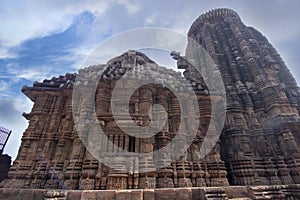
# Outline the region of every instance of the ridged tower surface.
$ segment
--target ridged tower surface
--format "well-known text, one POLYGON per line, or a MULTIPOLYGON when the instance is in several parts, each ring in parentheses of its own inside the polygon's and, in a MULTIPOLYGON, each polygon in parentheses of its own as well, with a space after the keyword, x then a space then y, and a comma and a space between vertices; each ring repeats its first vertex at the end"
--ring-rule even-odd
MULTIPOLYGON (((226 164, 228 181, 232 185, 257 185, 288 184, 300 182, 299 153, 299 147, 300 141, 299 130, 300 93, 295 81, 279 54, 263 35, 255 29, 244 24, 237 13, 229 9, 216 9, 200 16, 191 26, 188 35, 205 49, 213 59, 221 74, 225 85, 227 100, 227 111, 225 124, 221 138, 221 155, 226 164)), ((193 52, 193 45, 190 41, 187 48, 186 56, 196 59, 198 55, 193 52)), ((197 79, 197 75, 192 67, 189 67, 185 74, 188 78, 197 79)))
MULTIPOLYGON (((275 199, 300 199, 300 160, 300 92, 293 77, 278 53, 263 35, 254 28, 245 26, 236 12, 229 9, 223 8, 210 11, 200 16, 192 25, 188 33, 189 40, 184 57, 172 51, 173 56, 177 61, 178 68, 185 69, 183 77, 177 72, 159 66, 141 52, 131 50, 103 64, 87 67, 74 74, 70 74, 34 83, 32 87, 24 86, 22 90, 34 103, 31 112, 22 114, 29 122, 29 126, 24 133, 18 155, 8 174, 8 178, 1 183, 0 197, 5 199, 22 198, 27 195, 28 199, 50 198, 69 199, 91 198, 122 199, 210 199, 247 198, 256 199, 268 197, 275 199), (173 161, 169 151, 157 155, 166 166, 157 170, 158 163, 150 159, 145 162, 138 156, 131 158, 128 154, 141 152, 148 153, 160 149, 173 140, 179 129, 181 109, 175 94, 163 86, 170 83, 160 75, 177 77, 173 87, 181 87, 184 78, 190 83, 197 96, 200 116, 190 115, 183 120, 200 119, 199 127, 186 127, 186 135, 179 140, 187 140, 189 133, 197 133, 189 149, 179 158, 173 161), (219 140, 210 153, 204 158, 197 157, 195 150, 200 148, 208 131, 215 130, 218 122, 210 126, 212 105, 212 98, 216 98, 206 83, 208 76, 199 73, 189 61, 201 61, 203 56, 192 41, 202 46, 212 58, 222 77, 225 88, 227 102, 225 123, 219 140), (120 110, 129 109, 130 116, 121 118, 125 122, 132 119, 138 126, 143 126, 151 121, 148 111, 155 103, 164 106, 167 121, 156 135, 148 138, 139 138, 128 135, 118 127, 111 109, 112 94, 115 84, 125 75, 129 77, 128 81, 119 88, 121 104, 116 105, 120 110), (95 109, 97 119, 109 142, 99 144, 101 155, 113 161, 107 166, 94 157, 83 144, 74 126, 77 122, 73 117, 74 105, 80 105, 84 108, 75 115, 85 122, 82 126, 84 131, 88 124, 89 109, 95 109), (71 99, 74 87, 81 86, 89 92, 89 84, 94 81, 99 81, 94 97, 95 105, 83 98, 71 99), (128 96, 127 88, 135 77, 142 77, 149 80, 158 80, 161 85, 144 85, 131 94, 129 103, 121 100, 128 96), (128 159, 113 159, 119 152, 128 159), (138 171, 142 168, 151 169, 146 172, 138 171), (144 190, 126 190, 128 189, 146 189, 144 190), (77 80, 81 76, 87 78, 77 80), (21 190, 25 188, 33 190, 21 190)), ((185 105, 187 112, 195 108, 189 105, 188 97, 185 105)), ((203 65, 198 62, 200 71, 206 70, 203 65)))

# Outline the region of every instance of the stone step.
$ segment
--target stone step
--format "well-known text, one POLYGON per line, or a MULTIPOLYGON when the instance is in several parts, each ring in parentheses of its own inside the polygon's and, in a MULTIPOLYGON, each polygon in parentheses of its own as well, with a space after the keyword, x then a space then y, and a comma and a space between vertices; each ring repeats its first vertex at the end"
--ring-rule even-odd
POLYGON ((264 200, 272 199, 280 200, 284 200, 285 196, 281 188, 274 186, 258 186, 256 187, 250 187, 249 190, 249 194, 251 198, 255 199, 264 200))

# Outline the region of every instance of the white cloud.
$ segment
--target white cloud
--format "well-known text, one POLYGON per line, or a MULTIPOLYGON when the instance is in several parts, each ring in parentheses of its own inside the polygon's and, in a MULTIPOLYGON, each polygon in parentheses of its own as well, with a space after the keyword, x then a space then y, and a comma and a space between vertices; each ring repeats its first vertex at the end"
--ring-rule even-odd
POLYGON ((13 104, 15 109, 20 112, 22 113, 25 112, 29 112, 31 109, 33 105, 33 102, 30 101, 29 98, 25 97, 25 95, 20 95, 16 97, 14 97, 14 99, 13 104))
POLYGON ((8 47, 5 47, 0 45, 0 59, 15 58, 16 56, 16 54, 10 52, 8 47))
POLYGON ((14 80, 15 81, 12 76, 1 77, 0 75, 0 95, 0 99, 2 98, 6 99, 7 98, 11 98, 12 96, 12 88, 14 84, 14 80), (1 78, 3 78, 5 79, 1 79, 1 78))
POLYGON ((125 5, 126 8, 128 13, 131 14, 138 13, 136 12, 140 11, 141 8, 136 4, 133 3, 128 0, 118 0, 118 3, 122 5, 125 5))
POLYGON ((21 69, 13 65, 8 65, 7 68, 7 73, 8 73, 12 76, 7 76, 10 77, 16 80, 20 79, 24 79, 34 81, 40 81, 47 78, 51 77, 51 75, 53 72, 54 71, 53 68, 46 66, 40 66, 36 68, 21 68, 21 69))
POLYGON ((2 46, 10 47, 19 45, 23 41, 33 38, 46 36, 52 34, 62 32, 70 26, 77 15, 85 11, 89 11, 98 16, 105 12, 105 11, 109 5, 108 1, 73 1, 70 3, 67 1, 41 1, 25 0, 21 2, 3 1, 0 2, 0 25, 1 29, 0 36, 2 46))
POLYGON ((84 45, 76 48, 72 48, 68 49, 68 54, 65 56, 63 56, 56 58, 57 63, 58 62, 72 62, 73 64, 73 65, 69 67, 72 69, 78 69, 84 67, 82 66, 84 61, 92 52, 96 46, 97 45, 84 45))
POLYGON ((25 129, 26 129, 28 125, 27 121, 22 115, 23 112, 29 112, 32 106, 32 102, 27 98, 23 95, 18 95, 16 96, 4 97, 0 98, 0 125, 10 130, 12 130, 12 133, 8 141, 4 150, 4 154, 5 152, 11 156, 13 161, 16 157, 18 152, 18 149, 21 143, 21 138, 25 129))
POLYGON ((0 80, 0 91, 1 93, 5 92, 9 89, 9 85, 7 81, 0 80))

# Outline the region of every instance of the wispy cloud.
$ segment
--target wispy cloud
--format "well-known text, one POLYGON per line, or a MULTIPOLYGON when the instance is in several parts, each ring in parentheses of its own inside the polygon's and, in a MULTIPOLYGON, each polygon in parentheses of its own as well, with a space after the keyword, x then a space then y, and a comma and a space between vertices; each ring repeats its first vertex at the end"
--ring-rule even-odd
POLYGON ((7 69, 7 73, 10 75, 6 77, 9 77, 15 80, 18 79, 24 79, 32 81, 40 81, 44 79, 49 78, 51 75, 50 71, 54 71, 51 67, 45 66, 40 66, 36 68, 20 68, 13 66, 8 66, 7 69))
POLYGON ((9 88, 9 84, 5 81, 0 79, 0 93, 2 93, 8 90, 9 88))
POLYGON ((2 28, 0 34, 2 45, 7 46, 15 46, 29 39, 39 37, 44 37, 52 34, 59 33, 65 30, 70 26, 77 15, 85 11, 90 11, 98 15, 104 13, 109 5, 108 1, 90 1, 86 2, 80 1, 73 1, 70 3, 63 1, 39 1, 25 0, 21 2, 3 1, 0 2, 1 13, 0 11, 0 26, 6 28, 2 28))
POLYGON ((117 2, 120 4, 125 6, 127 10, 128 13, 131 14, 137 13, 137 12, 141 10, 140 6, 134 3, 131 2, 133 1, 125 0, 118 0, 117 2))
POLYGON ((32 106, 32 102, 25 97, 26 96, 16 95, 18 96, 9 97, 5 97, 1 96, 0 101, 0 124, 13 131, 12 132, 12 133, 5 148, 5 149, 4 153, 8 153, 14 160, 17 154, 19 145, 21 144, 21 140, 20 140, 23 133, 28 125, 27 120, 23 117, 22 116, 22 112, 29 112, 32 106))
POLYGON ((8 59, 15 58, 17 55, 16 54, 11 52, 9 47, 5 47, 0 45, 0 59, 8 59))

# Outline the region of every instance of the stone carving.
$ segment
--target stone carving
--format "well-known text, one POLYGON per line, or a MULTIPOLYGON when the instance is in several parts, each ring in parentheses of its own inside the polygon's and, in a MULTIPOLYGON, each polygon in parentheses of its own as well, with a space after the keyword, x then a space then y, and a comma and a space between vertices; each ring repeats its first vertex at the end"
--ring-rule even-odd
MULTIPOLYGON (((209 53, 221 72, 227 91, 227 118, 220 141, 221 151, 221 159, 225 161, 228 174, 228 180, 231 185, 252 185, 297 183, 298 172, 293 175, 294 171, 299 171, 299 164, 291 165, 288 157, 294 157, 296 164, 299 153, 299 144, 295 138, 299 129, 299 91, 295 81, 288 69, 274 48, 263 35, 253 28, 244 26, 237 13, 228 9, 217 9, 200 16, 193 24, 188 34, 203 46, 209 53)), ((193 68, 188 66, 186 75, 192 79, 193 68)), ((188 44, 187 49, 191 49, 188 44)))
MULTIPOLYGON (((111 164, 121 169, 127 164, 130 169, 124 172, 110 168, 96 159, 86 150, 76 132, 72 116, 72 89, 74 84, 89 85, 85 82, 75 82, 76 74, 69 74, 41 82, 35 82, 32 87, 25 86, 22 90, 34 103, 32 111, 24 115, 29 121, 29 126, 23 135, 19 155, 10 170, 4 187, 37 188, 100 189, 147 189, 160 188, 241 185, 279 185, 300 183, 300 169, 299 138, 300 122, 299 114, 300 108, 300 93, 295 81, 288 69, 276 51, 263 35, 253 28, 244 25, 236 12, 228 9, 216 9, 200 16, 192 25, 188 35, 205 48, 219 68, 226 88, 228 104, 224 129, 218 143, 205 158, 199 159, 195 152, 199 150, 208 129, 211 116, 210 94, 202 76, 189 63, 185 57, 193 58, 193 48, 189 42, 185 56, 181 56, 179 52, 170 53, 177 62, 179 69, 185 69, 184 76, 191 84, 198 96, 200 114, 200 122, 198 130, 188 126, 186 132, 193 131, 197 134, 188 150, 178 159, 158 170, 154 167, 167 163, 172 159, 167 151, 158 155, 161 163, 156 163, 152 160, 141 160, 137 157, 131 160, 114 159, 111 164), (149 172, 139 172, 138 166, 148 167, 149 172)), ((180 76, 177 72, 160 67, 141 52, 129 51, 113 59, 106 64, 88 67, 82 70, 93 75, 91 79, 100 80, 95 97, 96 103, 96 114, 100 124, 108 138, 115 146, 101 143, 101 151, 105 156, 117 151, 140 152, 150 152, 163 147, 171 141, 177 133, 180 121, 180 106, 174 95, 164 87, 145 85, 138 89, 131 97, 129 108, 131 119, 140 126, 147 124, 156 117, 149 114, 149 108, 155 103, 161 104, 166 110, 167 122, 155 136, 145 139, 126 135, 115 123, 110 106, 111 104, 112 89, 117 81, 126 73, 133 77, 142 71, 151 77, 151 69, 147 68, 146 63, 165 73, 180 76), (94 73, 98 68, 105 69, 103 74, 94 73)), ((81 120, 87 119, 88 110, 82 110, 80 114, 81 120)), ((91 106, 89 101, 81 101, 79 105, 91 106)), ((124 110, 124 104, 114 106, 124 110)), ((222 196, 224 191, 215 192, 222 196)), ((124 96, 126 96, 126 84, 124 87, 124 96)))

